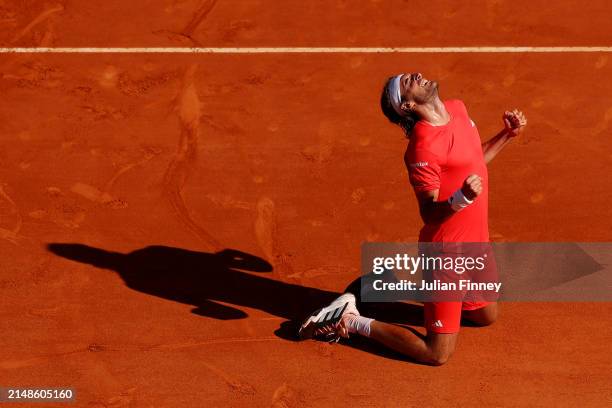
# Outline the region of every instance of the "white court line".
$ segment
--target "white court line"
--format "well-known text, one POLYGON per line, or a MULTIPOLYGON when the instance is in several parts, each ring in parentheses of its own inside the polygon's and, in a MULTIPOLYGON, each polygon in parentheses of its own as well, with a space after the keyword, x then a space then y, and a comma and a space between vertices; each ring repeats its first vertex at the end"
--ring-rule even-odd
POLYGON ((531 47, 527 46, 507 47, 494 47, 489 47, 207 47, 93 47, 62 47, 0 48, 0 53, 4 54, 11 53, 60 53, 67 54, 90 53, 102 53, 106 54, 119 53, 138 53, 143 54, 166 53, 191 54, 273 54, 296 53, 384 53, 388 54, 399 53, 591 53, 612 52, 612 47, 531 47))

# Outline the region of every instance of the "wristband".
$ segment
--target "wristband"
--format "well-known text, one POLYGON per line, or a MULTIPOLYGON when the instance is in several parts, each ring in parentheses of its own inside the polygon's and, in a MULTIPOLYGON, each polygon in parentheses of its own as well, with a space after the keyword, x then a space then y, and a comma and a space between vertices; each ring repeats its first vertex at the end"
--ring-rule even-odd
POLYGON ((460 211, 472 204, 474 200, 470 200, 465 196, 460 187, 453 195, 449 197, 448 201, 452 209, 456 212, 460 211))

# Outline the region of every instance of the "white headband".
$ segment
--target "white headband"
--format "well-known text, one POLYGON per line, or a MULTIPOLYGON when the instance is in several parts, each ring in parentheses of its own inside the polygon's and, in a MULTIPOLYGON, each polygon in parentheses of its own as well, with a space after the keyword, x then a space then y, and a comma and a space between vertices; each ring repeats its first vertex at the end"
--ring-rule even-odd
POLYGON ((398 115, 405 116, 405 112, 401 108, 401 104, 402 102, 401 97, 400 84, 400 80, 403 74, 399 74, 391 79, 388 86, 388 93, 390 100, 391 104, 398 115))

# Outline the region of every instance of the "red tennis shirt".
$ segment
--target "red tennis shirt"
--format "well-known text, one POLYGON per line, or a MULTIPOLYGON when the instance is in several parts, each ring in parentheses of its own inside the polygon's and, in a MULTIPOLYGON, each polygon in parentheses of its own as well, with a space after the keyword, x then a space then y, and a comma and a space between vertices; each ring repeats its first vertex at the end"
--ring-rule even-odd
POLYGON ((480 137, 476 127, 469 117, 464 103, 458 99, 443 102, 451 117, 449 123, 443 126, 435 126, 420 120, 415 126, 405 156, 410 182, 416 192, 439 190, 438 201, 446 201, 457 189, 461 188, 465 179, 471 174, 478 174, 482 179, 483 191, 470 206, 454 214, 440 223, 429 223, 424 225, 420 232, 419 241, 424 242, 489 242, 488 221, 488 173, 482 150, 480 137))

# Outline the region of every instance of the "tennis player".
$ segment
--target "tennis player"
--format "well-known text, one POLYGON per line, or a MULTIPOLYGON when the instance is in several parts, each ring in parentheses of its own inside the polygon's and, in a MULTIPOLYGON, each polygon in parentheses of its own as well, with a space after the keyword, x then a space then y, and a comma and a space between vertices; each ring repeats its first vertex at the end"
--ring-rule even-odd
MULTIPOLYGON (((419 242, 488 242, 488 181, 487 165, 528 123, 520 110, 506 111, 502 117, 504 128, 490 140, 482 143, 476 125, 470 118, 463 102, 459 100, 442 101, 438 95, 438 82, 424 78, 421 73, 408 73, 390 77, 384 86, 381 97, 381 108, 387 118, 402 129, 409 141, 404 157, 411 185, 415 191, 424 225, 419 234, 419 242)), ((443 365, 454 352, 462 317, 479 326, 488 326, 497 319, 497 302, 481 301, 424 302, 426 337, 401 327, 362 316, 357 309, 355 297, 352 293, 345 293, 329 305, 313 313, 300 327, 301 338, 333 335, 346 338, 355 333, 372 339, 416 361, 433 365, 443 365), (321 326, 321 321, 334 315, 338 317, 330 324, 321 326)))

